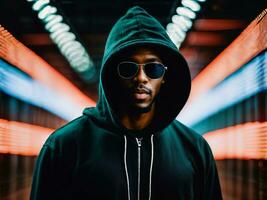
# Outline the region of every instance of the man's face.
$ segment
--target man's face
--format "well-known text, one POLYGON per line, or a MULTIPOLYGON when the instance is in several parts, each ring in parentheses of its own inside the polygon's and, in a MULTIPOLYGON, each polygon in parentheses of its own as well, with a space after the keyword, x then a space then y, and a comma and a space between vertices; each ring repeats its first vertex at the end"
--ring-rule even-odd
MULTIPOLYGON (((163 77, 157 78, 158 79, 153 79, 147 76, 144 71, 143 67, 139 66, 139 69, 137 73, 134 77, 130 79, 126 79, 119 77, 122 88, 122 93, 124 98, 123 101, 126 107, 132 108, 136 111, 142 112, 146 112, 150 111, 155 99, 159 92, 163 81, 163 77)), ((162 61, 153 50, 149 49, 139 48, 132 53, 129 57, 123 58, 122 62, 123 61, 129 61, 134 62, 138 64, 143 64, 151 62, 158 62, 162 63, 162 61)))

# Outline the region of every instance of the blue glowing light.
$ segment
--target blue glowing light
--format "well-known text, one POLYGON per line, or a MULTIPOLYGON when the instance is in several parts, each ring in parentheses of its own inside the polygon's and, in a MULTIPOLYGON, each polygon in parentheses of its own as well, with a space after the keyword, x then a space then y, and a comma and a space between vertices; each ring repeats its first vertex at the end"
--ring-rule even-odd
POLYGON ((187 106, 187 109, 182 112, 177 118, 180 121, 184 123, 189 126, 192 126, 203 120, 208 117, 220 111, 254 95, 258 93, 263 91, 267 91, 267 51, 265 51, 251 60, 251 61, 246 64, 245 65, 209 91, 203 94, 196 99, 191 104, 187 106))
POLYGON ((81 110, 75 106, 71 100, 44 86, 40 83, 34 80, 30 77, 17 69, 11 66, 7 63, 0 59, 0 90, 8 94, 9 95, 31 104, 42 108, 66 120, 71 120, 81 115, 81 110))

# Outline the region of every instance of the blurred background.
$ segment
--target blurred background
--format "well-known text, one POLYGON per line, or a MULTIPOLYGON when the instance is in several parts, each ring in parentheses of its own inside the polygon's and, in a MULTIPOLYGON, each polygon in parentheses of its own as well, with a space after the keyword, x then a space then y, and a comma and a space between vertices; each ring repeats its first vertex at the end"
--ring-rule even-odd
POLYGON ((267 50, 267 0, 106 0, 91 1, 81 0, 2 0, 0 4, 0 200, 28 199, 35 160, 44 141, 53 131, 82 113, 83 108, 94 106, 98 98, 98 90, 99 71, 103 52, 108 33, 118 18, 124 14, 129 7, 136 5, 141 6, 160 21, 167 31, 170 37, 188 61, 192 78, 192 89, 189 100, 177 119, 203 135, 211 146, 217 164, 224 200, 254 199, 259 200, 267 199, 267 50))

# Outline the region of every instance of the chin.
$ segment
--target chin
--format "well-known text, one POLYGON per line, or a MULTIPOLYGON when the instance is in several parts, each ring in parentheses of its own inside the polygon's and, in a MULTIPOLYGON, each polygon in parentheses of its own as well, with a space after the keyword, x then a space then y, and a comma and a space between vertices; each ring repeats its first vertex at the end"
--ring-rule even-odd
POLYGON ((136 104, 132 106, 133 111, 137 113, 146 113, 150 111, 151 111, 152 107, 152 103, 150 104, 136 104))

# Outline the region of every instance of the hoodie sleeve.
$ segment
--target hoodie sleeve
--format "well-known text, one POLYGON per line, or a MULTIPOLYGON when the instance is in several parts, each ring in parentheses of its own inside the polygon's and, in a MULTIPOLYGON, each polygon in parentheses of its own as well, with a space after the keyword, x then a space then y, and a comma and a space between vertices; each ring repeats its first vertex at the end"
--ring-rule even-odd
POLYGON ((49 146, 45 144, 42 148, 37 159, 35 166, 32 185, 30 197, 30 200, 38 200, 57 199, 56 195, 58 194, 57 187, 62 184, 60 184, 60 178, 59 180, 56 164, 57 161, 56 156, 52 148, 49 146))
POLYGON ((204 177, 204 198, 202 199, 209 200, 220 200, 222 199, 222 195, 220 185, 219 179, 217 171, 216 163, 213 156, 212 152, 207 142, 205 140, 206 146, 206 160, 207 158, 206 164, 207 168, 206 166, 204 177))

